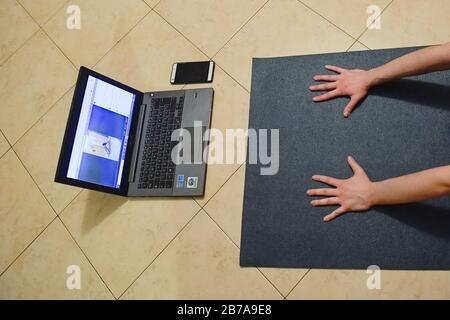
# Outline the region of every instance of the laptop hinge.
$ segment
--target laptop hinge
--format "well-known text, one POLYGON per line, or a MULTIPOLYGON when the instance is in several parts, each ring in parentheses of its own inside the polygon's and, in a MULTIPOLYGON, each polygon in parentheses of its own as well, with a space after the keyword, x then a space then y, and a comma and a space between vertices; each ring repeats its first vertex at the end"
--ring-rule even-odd
POLYGON ((147 111, 147 106, 146 104, 142 104, 140 110, 138 121, 137 131, 136 132, 136 136, 134 144, 132 156, 130 170, 129 178, 128 180, 130 183, 135 181, 136 169, 136 164, 138 160, 140 145, 142 135, 142 131, 144 126, 144 121, 147 111))

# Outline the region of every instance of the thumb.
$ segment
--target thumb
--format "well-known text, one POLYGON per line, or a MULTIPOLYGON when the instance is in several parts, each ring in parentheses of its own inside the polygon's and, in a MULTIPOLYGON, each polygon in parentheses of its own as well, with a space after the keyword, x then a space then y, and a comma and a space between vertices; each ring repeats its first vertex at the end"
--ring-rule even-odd
POLYGON ((365 175, 365 171, 364 170, 356 161, 352 156, 348 156, 348 162, 352 170, 356 175, 363 174, 365 175))
POLYGON ((362 97, 360 96, 354 96, 356 95, 352 96, 349 102, 345 108, 344 111, 344 117, 349 117, 353 110, 355 109, 362 97))

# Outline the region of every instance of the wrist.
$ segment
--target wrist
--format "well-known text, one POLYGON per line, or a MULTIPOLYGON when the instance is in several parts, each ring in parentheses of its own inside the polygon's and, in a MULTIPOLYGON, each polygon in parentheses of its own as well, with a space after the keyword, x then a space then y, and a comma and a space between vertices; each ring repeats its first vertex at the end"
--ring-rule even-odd
POLYGON ((376 206, 382 204, 381 199, 379 198, 381 198, 380 194, 381 194, 380 190, 381 190, 380 186, 380 182, 371 182, 370 189, 369 203, 370 207, 376 206))
POLYGON ((367 71, 367 81, 369 89, 382 83, 387 81, 387 79, 384 79, 380 74, 378 69, 376 68, 375 68, 367 71))

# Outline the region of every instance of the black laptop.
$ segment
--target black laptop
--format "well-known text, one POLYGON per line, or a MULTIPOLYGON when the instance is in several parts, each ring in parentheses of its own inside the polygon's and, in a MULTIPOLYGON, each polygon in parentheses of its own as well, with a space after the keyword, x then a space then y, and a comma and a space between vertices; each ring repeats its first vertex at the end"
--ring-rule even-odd
POLYGON ((199 196, 204 194, 206 171, 206 148, 208 143, 213 101, 213 88, 143 93, 84 67, 81 67, 78 78, 59 159, 55 180, 60 183, 126 196, 199 196))

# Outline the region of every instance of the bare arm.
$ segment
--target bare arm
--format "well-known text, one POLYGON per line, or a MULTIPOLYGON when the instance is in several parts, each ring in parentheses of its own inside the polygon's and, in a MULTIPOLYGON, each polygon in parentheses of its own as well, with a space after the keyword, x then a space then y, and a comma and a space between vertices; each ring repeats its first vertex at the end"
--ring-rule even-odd
POLYGON ((444 166, 423 171, 395 178, 373 183, 373 197, 371 201, 373 205, 379 205, 402 204, 416 202, 448 195, 450 195, 450 166, 444 166))
POLYGON ((368 70, 364 70, 356 69, 350 70, 334 66, 327 65, 326 68, 339 74, 334 75, 318 75, 313 78, 317 81, 328 81, 326 83, 309 87, 313 91, 329 91, 322 95, 315 97, 313 101, 320 102, 335 98, 341 96, 349 96, 351 99, 344 111, 344 116, 348 117, 360 101, 367 95, 370 88, 377 85, 399 78, 450 69, 450 42, 442 45, 429 47, 408 54, 391 61, 381 66, 368 70))
POLYGON ((450 195, 450 166, 439 167, 399 177, 377 182, 372 182, 363 169, 352 157, 349 157, 348 162, 354 173, 354 176, 345 180, 319 175, 313 177, 314 180, 327 184, 334 188, 313 189, 306 192, 311 196, 321 196, 326 198, 311 201, 313 206, 329 206, 336 205, 340 206, 336 211, 325 217, 324 221, 330 221, 343 214, 351 212, 365 211, 376 205, 389 205, 411 203, 444 196, 450 195))
POLYGON ((450 69, 450 42, 442 45, 425 48, 408 54, 391 61, 381 66, 368 71, 369 77, 371 80, 371 86, 376 85, 395 79, 432 72, 450 69))

